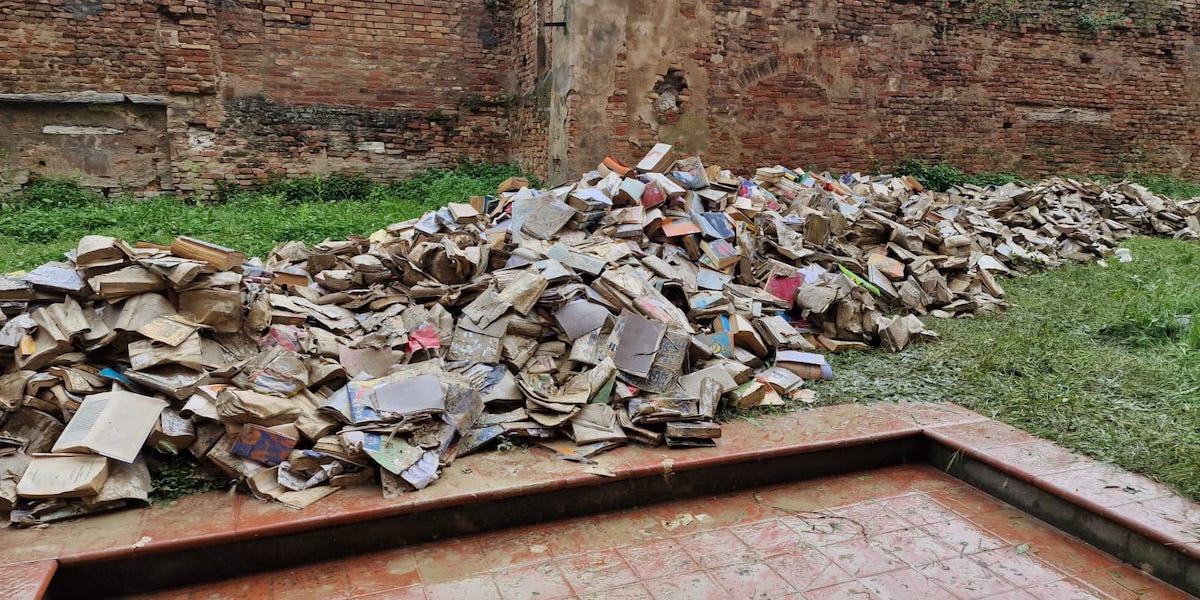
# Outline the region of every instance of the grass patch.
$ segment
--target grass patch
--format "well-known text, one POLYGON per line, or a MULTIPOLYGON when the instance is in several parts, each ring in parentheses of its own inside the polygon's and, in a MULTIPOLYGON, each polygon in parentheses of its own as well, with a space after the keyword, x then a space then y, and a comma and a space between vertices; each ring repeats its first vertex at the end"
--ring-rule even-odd
MULTIPOLYGON (((1031 277, 1004 281, 1012 307, 1003 317, 926 321, 944 336, 941 343, 911 347, 902 353, 848 353, 831 357, 837 379, 815 385, 821 404, 882 400, 952 401, 1093 456, 1157 478, 1200 500, 1200 318, 1200 243, 1138 238, 1128 242, 1136 261, 1125 264, 1109 261, 1111 266, 1071 265, 1031 277)), ((88 233, 164 243, 184 233, 262 256, 278 241, 298 240, 310 243, 366 233, 449 202, 493 191, 503 179, 520 173, 511 165, 470 165, 449 171, 433 171, 395 184, 375 184, 353 176, 279 180, 253 191, 226 190, 221 203, 200 205, 175 198, 105 199, 71 182, 40 180, 0 205, 0 271, 27 269, 60 257, 88 233)), ((178 497, 214 483, 188 479, 193 467, 178 456, 152 466, 159 498, 178 497)), ((1137 180, 1176 197, 1200 194, 1200 187, 1166 178, 1137 180)), ((722 419, 742 418, 752 421, 777 409, 721 414, 722 419)), ((960 182, 958 173, 944 168, 922 176, 960 182)), ((1002 183, 1010 175, 972 176, 975 183, 1002 183)))
POLYGON ((1177 180, 1167 176, 1133 172, 1125 176, 1129 180, 1142 185, 1153 192, 1175 199, 1188 199, 1200 197, 1200 183, 1177 180))
POLYGON ((969 174, 950 164, 944 162, 931 165, 912 159, 907 159, 898 164, 894 170, 897 175, 910 175, 917 179, 925 188, 937 191, 944 191, 954 186, 969 184, 982 186, 993 185, 1003 185, 1020 179, 1016 174, 1004 172, 998 173, 981 173, 969 174))
MULTIPOLYGON (((994 185, 1002 185, 1021 179, 1015 174, 1006 172, 994 173, 968 173, 951 164, 943 162, 931 165, 914 159, 905 159, 892 170, 898 175, 911 175, 928 189, 936 191, 945 191, 951 187, 969 184, 981 186, 994 185)), ((1147 174, 1134 171, 1126 174, 1123 179, 1140 184, 1153 192, 1175 199, 1188 199, 1200 196, 1200 183, 1184 181, 1163 175, 1147 174)), ((1102 174, 1081 177, 1100 183, 1112 183, 1113 179, 1102 174)))
POLYGON ((1110 259, 1109 266, 1071 265, 1029 277, 1003 281, 1012 307, 1003 316, 954 320, 926 319, 927 324, 943 336, 940 343, 911 347, 900 353, 848 353, 831 357, 836 380, 815 385, 821 404, 886 400, 951 401, 1089 455, 1153 477, 1171 485, 1192 498, 1200 499, 1200 349, 1195 318, 1184 328, 1180 318, 1200 313, 1200 243, 1161 239, 1136 239, 1128 241, 1135 262, 1122 264, 1110 259))
POLYGON ((88 234, 110 235, 131 241, 142 240, 166 244, 179 235, 189 235, 241 250, 252 256, 264 256, 277 242, 296 240, 314 244, 328 238, 342 239, 351 234, 367 234, 389 224, 412 218, 449 202, 463 202, 470 196, 494 192, 502 180, 521 173, 511 165, 468 165, 452 170, 436 170, 392 184, 376 184, 358 176, 336 176, 278 180, 252 191, 224 191, 222 203, 200 204, 173 197, 160 197, 142 200, 127 197, 105 198, 68 180, 37 180, 0 204, 0 272, 28 269, 52 260, 61 260, 64 252, 74 248, 79 238, 88 234))

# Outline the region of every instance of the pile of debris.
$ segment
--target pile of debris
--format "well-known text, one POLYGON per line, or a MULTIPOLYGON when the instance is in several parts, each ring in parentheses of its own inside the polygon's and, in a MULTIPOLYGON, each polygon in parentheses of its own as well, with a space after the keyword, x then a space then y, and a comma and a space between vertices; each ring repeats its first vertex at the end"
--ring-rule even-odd
POLYGON ((363 237, 317 244, 281 243, 263 260, 185 236, 166 246, 88 235, 64 261, 0 279, 0 346, 6 365, 0 384, 0 503, 17 525, 31 525, 145 501, 151 486, 142 450, 185 452, 245 483, 255 495, 301 508, 342 487, 379 481, 386 495, 425 488, 456 458, 508 438, 527 438, 580 462, 628 441, 673 447, 712 446, 722 430, 713 418, 721 405, 742 408, 814 398, 803 382, 833 377, 821 352, 878 346, 893 351, 932 335, 916 315, 961 316, 995 311, 1004 305, 996 275, 1101 258, 1132 234, 1156 234, 1195 238, 1198 206, 1175 203, 1128 182, 1109 186, 1065 180, 928 193, 911 177, 817 174, 772 166, 745 179, 659 144, 634 169, 609 158, 577 182, 542 192, 512 178, 495 195, 472 198, 363 237))

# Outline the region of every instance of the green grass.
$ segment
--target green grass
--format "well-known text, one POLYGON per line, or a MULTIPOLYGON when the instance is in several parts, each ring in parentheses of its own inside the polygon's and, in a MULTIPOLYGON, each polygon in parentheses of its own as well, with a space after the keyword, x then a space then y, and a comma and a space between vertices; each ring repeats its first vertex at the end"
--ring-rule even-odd
POLYGON ((1016 174, 1004 172, 998 173, 979 173, 969 174, 950 164, 944 162, 931 165, 912 159, 907 159, 898 164, 893 171, 898 175, 910 175, 917 179, 925 188, 937 191, 944 191, 953 186, 968 184, 984 186, 991 185, 1003 185, 1019 179, 1016 174))
MULTIPOLYGON (((953 186, 968 184, 983 186, 992 185, 1002 185, 1020 179, 1018 175, 1006 172, 992 173, 968 173, 951 164, 944 162, 929 164, 913 159, 906 159, 895 166, 893 170, 897 175, 910 175, 917 179, 927 190, 944 191, 953 186)), ((1200 196, 1200 183, 1184 181, 1163 175, 1147 174, 1133 171, 1125 174, 1124 179, 1140 184, 1153 192, 1177 199, 1188 199, 1200 196)), ((1102 174, 1082 177, 1101 183, 1111 183, 1113 179, 1102 174)))
POLYGON ((61 260, 64 252, 74 247, 80 237, 89 234, 110 235, 130 241, 170 242, 176 235, 189 235, 243 251, 252 256, 264 256, 277 242, 296 240, 313 243, 329 238, 341 239, 350 234, 366 234, 390 224, 411 218, 449 202, 463 202, 470 196, 494 192, 501 181, 520 172, 510 165, 468 165, 453 170, 433 171, 393 184, 375 184, 353 175, 281 180, 252 191, 224 191, 222 203, 200 204, 169 196, 142 200, 124 197, 106 199, 67 180, 39 180, 0 204, 0 272, 28 269, 51 260, 61 260))
POLYGON ((1127 175, 1127 179, 1140 184, 1152 191, 1175 199, 1187 199, 1200 197, 1200 183, 1183 181, 1162 175, 1146 174, 1134 172, 1127 175))
MULTIPOLYGON (((836 380, 815 384, 821 404, 889 400, 953 401, 1095 457, 1157 478, 1200 500, 1200 317, 1200 286, 1200 243, 1138 238, 1129 242, 1135 262, 1068 266, 1031 277, 1004 281, 1012 308, 1001 317, 926 321, 943 336, 940 343, 912 347, 900 353, 848 353, 832 357, 836 380)), ((451 171, 437 171, 385 186, 350 176, 280 180, 253 191, 225 191, 219 204, 197 204, 173 198, 103 199, 71 182, 41 180, 0 205, 0 271, 27 269, 62 256, 83 234, 96 233, 163 243, 185 233, 262 256, 279 240, 314 242, 370 232, 448 202, 494 191, 500 181, 518 172, 505 165, 470 165, 451 171)), ((185 467, 168 460, 155 479, 165 481, 166 498, 192 490, 186 476, 176 483, 172 478, 185 467)), ((1185 182, 1139 175, 1143 184, 1180 198, 1200 193, 1185 182)), ((770 409, 721 416, 752 419, 770 409)), ((978 176, 995 183, 1002 176, 978 176)), ((938 177, 958 177, 944 169, 938 177)))
POLYGON ((840 354, 831 359, 836 379, 814 385, 821 404, 893 400, 952 401, 1089 455, 1159 479, 1200 500, 1200 324, 1200 243, 1161 239, 1135 239, 1128 242, 1135 262, 1121 264, 1110 258, 1108 267, 1075 264, 1029 277, 1002 281, 1012 306, 1003 316, 954 320, 926 319, 927 324, 943 336, 939 343, 913 346, 896 355, 879 352, 840 354), (1186 315, 1198 315, 1185 327, 1186 315))

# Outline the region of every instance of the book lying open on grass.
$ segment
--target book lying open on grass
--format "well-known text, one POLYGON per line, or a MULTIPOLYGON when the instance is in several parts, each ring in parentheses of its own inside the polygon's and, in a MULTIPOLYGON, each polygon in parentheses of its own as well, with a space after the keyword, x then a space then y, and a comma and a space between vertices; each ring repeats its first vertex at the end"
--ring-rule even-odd
POLYGON ((53 452, 92 452, 129 463, 134 461, 158 419, 161 411, 169 404, 158 399, 129 392, 117 391, 87 396, 53 447, 53 452))

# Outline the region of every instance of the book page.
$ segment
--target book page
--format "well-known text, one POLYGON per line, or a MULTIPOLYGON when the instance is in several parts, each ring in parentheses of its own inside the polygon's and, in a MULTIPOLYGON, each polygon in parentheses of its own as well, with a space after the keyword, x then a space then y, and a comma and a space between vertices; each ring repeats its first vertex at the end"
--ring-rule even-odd
MULTIPOLYGON (((90 424, 90 430, 86 435, 86 448, 96 453, 128 463, 134 461, 158 419, 161 410, 169 404, 154 398, 129 392, 109 392, 88 396, 81 406, 80 413, 90 403, 103 402, 102 415, 90 424)), ((74 418, 67 428, 75 424, 74 418)))
POLYGON ((88 450, 89 434, 96 429, 109 402, 106 394, 98 394, 87 397, 80 406, 52 448, 52 452, 76 452, 88 450))
POLYGON ((43 455, 33 457, 17 486, 17 493, 22 496, 32 498, 73 497, 91 496, 97 493, 108 475, 108 462, 104 457, 88 455, 75 456, 67 455, 43 455))

